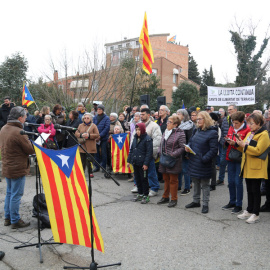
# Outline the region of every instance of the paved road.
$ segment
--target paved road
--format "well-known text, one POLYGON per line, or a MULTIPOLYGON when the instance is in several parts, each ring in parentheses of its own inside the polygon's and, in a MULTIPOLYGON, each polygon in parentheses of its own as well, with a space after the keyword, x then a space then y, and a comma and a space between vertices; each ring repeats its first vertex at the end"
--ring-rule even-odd
MULTIPOLYGON (((211 192, 210 205, 210 212, 205 215, 201 214, 201 209, 186 210, 184 206, 192 201, 192 194, 185 196, 180 196, 178 206, 170 210, 166 205, 160 206, 156 204, 163 192, 159 191, 159 196, 152 198, 150 204, 144 205, 130 201, 133 197, 130 192, 133 184, 124 179, 118 178, 121 186, 116 186, 114 182, 104 178, 101 173, 97 173, 92 183, 93 189, 93 201, 97 218, 105 245, 105 255, 95 250, 95 259, 100 265, 121 262, 122 266, 106 268, 109 269, 130 270, 144 270, 198 269, 270 269, 269 251, 270 233, 270 213, 261 213, 261 223, 250 225, 238 219, 229 212, 220 210, 222 206, 228 203, 228 186, 217 187, 216 191, 211 192)), ((42 253, 44 260, 43 264, 39 264, 39 253, 37 247, 31 247, 15 250, 14 246, 19 245, 18 241, 35 243, 37 239, 37 221, 31 217, 32 205, 32 200, 35 193, 35 177, 28 177, 21 207, 22 219, 31 219, 31 226, 27 228, 13 231, 8 227, 3 227, 4 217, 4 199, 6 186, 5 181, 0 183, 0 249, 6 252, 6 256, 0 263, 0 270, 17 270, 42 269, 47 270, 62 269, 70 263, 82 266, 89 266, 91 259, 89 248, 64 244, 63 245, 43 246, 42 253)), ((52 236, 50 228, 41 231, 42 239, 48 241, 52 236)), ((244 194, 244 207, 246 207, 246 194, 244 194)))

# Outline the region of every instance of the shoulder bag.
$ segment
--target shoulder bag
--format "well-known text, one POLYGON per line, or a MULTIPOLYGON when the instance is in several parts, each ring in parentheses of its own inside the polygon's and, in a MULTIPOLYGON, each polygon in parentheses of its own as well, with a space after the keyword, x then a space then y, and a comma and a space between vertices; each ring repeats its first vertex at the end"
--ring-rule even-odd
MULTIPOLYGON (((172 155, 168 155, 167 153, 166 143, 164 138, 162 149, 162 152, 160 157, 160 161, 159 161, 162 166, 169 168, 173 168, 175 166, 176 162, 176 158, 171 156, 172 155), (165 149, 166 153, 164 153, 163 149, 164 151, 165 149)), ((174 144, 175 142, 176 130, 175 132, 174 140, 172 150, 173 153, 174 144)))
MULTIPOLYGON (((232 147, 231 147, 228 157, 231 161, 239 163, 241 163, 242 157, 242 152, 241 152, 236 149, 232 147)), ((233 140, 233 136, 234 136, 233 134, 232 138, 233 140)))
MULTIPOLYGON (((86 140, 85 138, 78 138, 78 143, 81 144, 85 144, 86 140)), ((88 133, 90 129, 93 124, 93 122, 87 130, 86 133, 88 133)))

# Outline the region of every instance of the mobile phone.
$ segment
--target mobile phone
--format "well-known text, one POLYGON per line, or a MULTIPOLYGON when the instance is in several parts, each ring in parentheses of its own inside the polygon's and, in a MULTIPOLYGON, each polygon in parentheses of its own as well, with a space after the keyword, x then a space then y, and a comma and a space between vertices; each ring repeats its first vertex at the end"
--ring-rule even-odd
POLYGON ((225 137, 226 142, 227 141, 230 141, 231 139, 227 137, 225 137))
POLYGON ((234 133, 234 135, 239 141, 239 137, 237 133, 234 133))

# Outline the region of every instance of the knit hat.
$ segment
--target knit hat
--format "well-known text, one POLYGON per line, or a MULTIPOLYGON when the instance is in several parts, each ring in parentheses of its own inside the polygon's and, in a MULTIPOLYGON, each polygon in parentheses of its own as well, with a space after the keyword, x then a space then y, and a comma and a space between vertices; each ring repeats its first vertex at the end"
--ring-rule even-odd
POLYGON ((26 111, 24 110, 25 109, 19 106, 15 107, 12 108, 8 117, 8 121, 11 120, 18 120, 18 118, 26 115, 26 111))
POLYGON ((142 135, 146 133, 146 128, 145 123, 138 123, 137 122, 136 127, 140 128, 141 134, 142 135))
POLYGON ((104 111, 105 110, 105 106, 101 104, 100 103, 97 107, 97 109, 102 109, 104 111))

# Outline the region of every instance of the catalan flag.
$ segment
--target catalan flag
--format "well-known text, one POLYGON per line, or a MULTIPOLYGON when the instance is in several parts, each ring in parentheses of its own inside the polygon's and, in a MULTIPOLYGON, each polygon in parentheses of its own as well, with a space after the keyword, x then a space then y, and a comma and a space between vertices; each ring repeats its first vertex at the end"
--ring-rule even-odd
POLYGON ((143 69, 147 74, 151 74, 152 72, 152 63, 154 63, 154 60, 153 53, 152 49, 148 32, 148 28, 146 12, 145 13, 143 25, 140 36, 139 41, 141 43, 143 51, 143 69))
POLYGON ((172 37, 168 40, 168 43, 173 43, 174 44, 176 40, 176 35, 172 37))
MULTIPOLYGON (((91 232, 90 225, 89 202, 89 194, 80 157, 80 154, 77 146, 63 150, 54 150, 46 149, 34 143, 34 146, 43 184, 54 241, 57 242, 91 247, 91 232)), ((91 204, 93 216, 92 220, 94 240, 94 248, 104 253, 104 246, 103 241, 94 211, 93 207, 91 204)))
POLYGON ((26 84, 23 85, 22 100, 22 105, 27 105, 27 107, 31 105, 32 103, 36 103, 35 102, 26 85, 26 84))
POLYGON ((124 173, 132 173, 133 171, 133 167, 128 168, 127 165, 127 160, 129 153, 130 146, 129 148, 130 134, 128 133, 122 133, 120 134, 116 134, 112 135, 111 144, 112 165, 112 168, 115 173, 117 172, 124 173))

